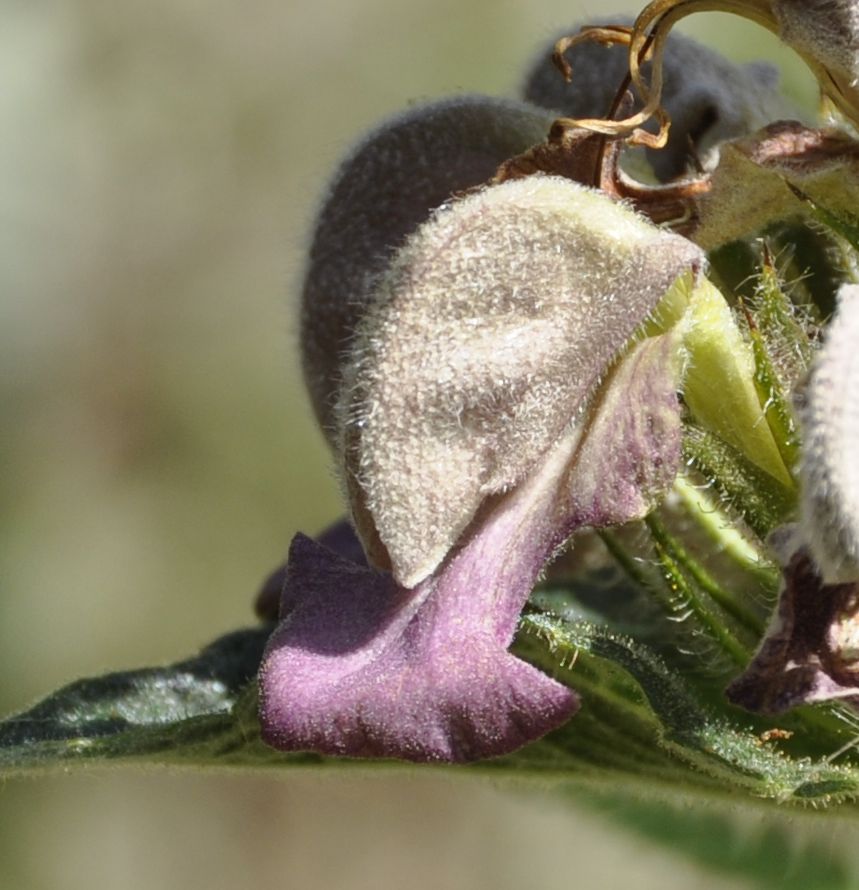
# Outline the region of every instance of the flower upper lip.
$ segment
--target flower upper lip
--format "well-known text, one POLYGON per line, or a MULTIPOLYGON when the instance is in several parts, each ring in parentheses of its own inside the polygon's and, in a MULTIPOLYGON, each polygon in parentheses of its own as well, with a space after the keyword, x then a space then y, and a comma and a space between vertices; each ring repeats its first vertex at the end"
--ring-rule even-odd
POLYGON ((657 229, 598 193, 556 177, 536 177, 487 188, 436 214, 399 252, 352 341, 355 360, 346 366, 339 407, 341 422, 340 454, 357 528, 371 555, 408 588, 429 576, 467 527, 487 497, 516 486, 569 425, 612 361, 680 274, 703 263, 703 254, 688 241, 657 229), (462 325, 464 317, 478 320, 478 327, 462 325))

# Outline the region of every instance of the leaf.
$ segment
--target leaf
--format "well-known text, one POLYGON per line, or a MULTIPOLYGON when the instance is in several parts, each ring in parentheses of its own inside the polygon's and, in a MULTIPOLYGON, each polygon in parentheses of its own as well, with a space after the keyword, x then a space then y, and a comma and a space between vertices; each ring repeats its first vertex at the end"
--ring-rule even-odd
POLYGON ((699 224, 691 238, 708 252, 733 241, 759 233, 771 225, 799 217, 814 217, 811 203, 826 207, 832 214, 848 217, 855 209, 859 187, 859 147, 854 140, 834 130, 810 129, 795 121, 782 121, 769 125, 750 137, 727 142, 721 147, 719 164, 712 176, 711 189, 700 198, 698 211, 699 224))
POLYGON ((621 634, 585 622, 571 623, 547 614, 531 613, 523 619, 519 653, 545 666, 553 662, 571 665, 569 680, 582 695, 583 707, 575 719, 537 745, 525 749, 518 757, 524 759, 552 741, 572 760, 566 767, 592 774, 595 768, 610 767, 638 785, 644 795, 697 792, 705 797, 743 791, 752 799, 786 803, 834 804, 853 800, 859 792, 859 767, 836 764, 820 752, 834 753, 853 737, 850 728, 814 711, 813 716, 793 714, 780 718, 778 728, 787 730, 792 751, 774 746, 765 734, 772 724, 757 723, 743 715, 740 720, 719 701, 717 711, 699 682, 695 685, 647 647, 621 634), (534 647, 534 638, 544 645, 534 647))
MULTIPOLYGON (((769 811, 764 821, 757 812, 742 818, 733 804, 682 800, 668 801, 643 800, 617 791, 590 795, 585 802, 586 807, 608 818, 643 837, 662 844, 673 852, 682 854, 712 872, 742 879, 743 885, 769 890, 775 886, 783 890, 838 890, 850 886, 853 872, 846 844, 833 844, 832 820, 815 823, 813 815, 803 817, 795 812, 780 814, 769 811), (820 830, 822 826, 826 832, 825 838, 820 830)), ((842 841, 850 842, 844 835, 856 826, 849 824, 840 832, 842 841)))
POLYGON ((215 760, 241 758, 237 720, 232 710, 256 673, 270 627, 232 632, 210 644, 197 656, 163 668, 150 668, 109 674, 72 683, 48 697, 28 711, 0 722, 0 775, 70 762, 142 758, 163 762, 178 760, 199 763, 215 760))
MULTIPOLYGON (((742 714, 740 724, 712 711, 686 677, 646 647, 625 636, 587 622, 571 622, 535 611, 523 618, 515 653, 582 691, 583 710, 564 727, 513 754, 454 768, 458 775, 549 779, 568 787, 611 794, 620 781, 644 802, 686 795, 721 800, 727 793, 738 806, 744 797, 750 802, 835 804, 859 794, 859 767, 829 763, 825 756, 853 739, 850 727, 815 711, 812 716, 787 716, 778 724, 796 731, 784 750, 760 739, 759 731, 772 725, 742 714)), ((79 681, 61 689, 30 710, 0 722, 0 777, 53 768, 111 763, 282 768, 311 765, 367 768, 367 761, 275 752, 260 741, 256 712, 256 687, 252 678, 271 627, 265 626, 224 635, 195 657, 164 668, 150 668, 79 681)), ((845 816, 856 815, 852 805, 836 811, 845 816)), ((376 765, 394 769, 398 764, 389 760, 376 765)))
POLYGON ((846 241, 855 250, 859 250, 859 218, 852 212, 833 213, 826 207, 819 204, 813 199, 792 183, 787 182, 788 187, 796 197, 807 204, 816 219, 846 241))

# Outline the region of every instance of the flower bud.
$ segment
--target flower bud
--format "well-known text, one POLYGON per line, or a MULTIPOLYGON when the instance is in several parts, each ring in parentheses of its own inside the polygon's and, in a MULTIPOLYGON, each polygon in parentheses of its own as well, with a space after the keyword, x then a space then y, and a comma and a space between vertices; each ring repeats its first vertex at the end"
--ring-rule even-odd
POLYGON ((342 164, 322 208, 313 238, 302 301, 301 340, 304 374, 317 417, 326 434, 332 435, 332 412, 339 384, 342 358, 379 277, 406 236, 454 193, 470 188, 490 178, 502 162, 544 140, 552 115, 521 103, 478 96, 464 96, 427 105, 390 119, 365 138, 342 164))
POLYGON ((859 285, 847 285, 839 291, 837 312, 827 329, 825 343, 813 366, 801 416, 804 437, 801 468, 801 508, 800 535, 809 547, 823 581, 828 584, 859 581, 859 430, 859 357, 856 352, 859 341, 859 285))

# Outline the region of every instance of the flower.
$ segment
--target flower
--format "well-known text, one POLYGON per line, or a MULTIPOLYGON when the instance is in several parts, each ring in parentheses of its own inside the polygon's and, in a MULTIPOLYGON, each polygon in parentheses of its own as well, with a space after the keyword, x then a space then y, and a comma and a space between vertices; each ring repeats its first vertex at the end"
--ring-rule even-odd
MULTIPOLYGON (((508 653, 519 613, 544 565, 578 527, 617 524, 645 514, 673 480, 680 458, 679 384, 684 361, 676 317, 644 337, 642 326, 681 277, 689 284, 704 264, 699 249, 591 189, 558 177, 539 176, 490 185, 443 205, 413 232, 380 275, 348 279, 368 283, 339 369, 319 357, 318 339, 332 336, 324 309, 305 304, 305 324, 323 325, 305 360, 338 456, 356 528, 373 567, 358 565, 305 537, 297 537, 290 552, 279 626, 271 638, 260 675, 262 724, 266 741, 280 749, 409 759, 463 761, 509 752, 564 722, 578 706, 574 692, 508 653)), ((377 132, 354 156, 340 177, 369 187, 361 165, 378 163, 378 154, 414 127, 424 134, 411 150, 431 154, 440 113, 462 133, 486 107, 470 98, 456 106, 431 106, 377 132)), ((404 170, 420 169, 420 159, 401 150, 393 156, 397 170, 379 179, 381 191, 404 170)), ((312 262, 304 300, 316 301, 325 275, 312 262)), ((380 219, 385 219, 385 195, 365 196, 380 219)), ((315 244, 337 236, 323 223, 315 244)), ((497 112, 520 109, 488 101, 497 112)))
POLYGON ((826 585, 821 578, 815 561, 801 548, 791 554, 784 572, 784 580, 774 621, 749 667, 726 689, 730 702, 757 713, 780 714, 795 706, 837 700, 859 708, 859 581, 826 585))
MULTIPOLYGON (((851 115, 853 94, 839 83, 847 58, 812 39, 822 25, 788 3, 687 0, 654 0, 631 26, 606 26, 558 42, 555 62, 569 74, 564 52, 589 39, 628 46, 629 78, 639 98, 623 102, 624 81, 605 118, 555 120, 536 105, 471 96, 424 106, 389 122, 365 139, 342 166, 319 218, 301 308, 304 372, 316 413, 334 453, 352 519, 318 541, 297 535, 284 573, 268 586, 263 603, 282 578, 278 626, 270 638, 259 675, 262 736, 274 748, 350 756, 462 762, 508 753, 564 723, 579 706, 575 692, 509 652, 521 610, 541 572, 578 529, 608 527, 646 516, 673 484, 681 461, 682 412, 703 473, 711 457, 764 507, 752 527, 768 530, 796 499, 795 430, 787 395, 797 381, 778 370, 750 312, 745 335, 719 291, 704 278, 705 252, 801 213, 820 216, 820 203, 842 211, 855 192, 855 144, 843 135, 778 121, 753 134, 774 83, 766 77, 737 104, 726 81, 677 89, 670 112, 660 103, 669 46, 681 71, 691 55, 685 42, 666 42, 673 23, 698 8, 730 8, 777 29, 808 58, 835 102, 851 115), (619 168, 620 140, 658 150, 668 144, 671 114, 692 141, 708 132, 722 151, 697 178, 645 187, 619 168), (649 83, 640 67, 652 55, 649 83), (659 132, 643 129, 652 116, 659 132)), ((729 695, 749 709, 771 710, 831 694, 850 699, 858 551, 852 480, 843 490, 832 480, 848 475, 844 431, 822 394, 830 391, 830 344, 813 378, 802 477, 804 534, 788 557, 778 623, 729 695)), ((745 633, 757 625, 756 613, 709 581, 665 533, 658 530, 667 573, 682 588, 685 582, 669 547, 745 633)), ((751 652, 705 607, 694 607, 738 665, 751 652)), ((676 144, 655 171, 666 179, 685 168, 686 152, 676 144)), ((819 16, 847 14, 848 4, 814 6, 819 16)), ((736 87, 763 70, 753 66, 729 82, 736 87)), ((784 331, 798 326, 777 300, 784 331)))
POLYGON ((859 439, 859 367, 855 347, 859 339, 859 285, 845 285, 839 290, 837 314, 827 327, 825 343, 815 362, 805 396, 801 418, 804 431, 804 446, 801 470, 802 488, 799 528, 800 537, 814 558, 825 584, 859 583, 859 463, 856 458, 859 439))

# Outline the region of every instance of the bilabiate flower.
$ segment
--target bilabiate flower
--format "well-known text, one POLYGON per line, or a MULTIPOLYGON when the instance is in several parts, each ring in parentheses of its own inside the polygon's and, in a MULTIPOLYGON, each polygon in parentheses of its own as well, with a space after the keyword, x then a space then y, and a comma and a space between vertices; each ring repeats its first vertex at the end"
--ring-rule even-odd
MULTIPOLYGON (((725 300, 707 280, 705 252, 829 201, 838 175, 854 167, 855 144, 845 136, 780 121, 754 134, 776 85, 755 67, 739 71, 720 61, 709 68, 733 72, 717 86, 705 78, 676 85, 670 110, 662 105, 664 72, 688 67, 688 44, 668 41, 668 31, 683 15, 706 8, 729 9, 773 27, 805 56, 839 109, 853 116, 852 35, 833 46, 820 37, 834 19, 852 22, 853 3, 815 3, 808 8, 777 0, 655 0, 633 24, 594 28, 558 44, 555 63, 570 73, 566 51, 590 39, 627 46, 632 100, 612 77, 607 96, 617 95, 602 118, 560 118, 532 104, 473 97, 434 103, 394 119, 369 136, 343 164, 319 217, 304 292, 301 336, 305 376, 318 419, 333 451, 364 558, 356 559, 355 537, 344 527, 320 542, 298 535, 285 570, 279 618, 259 671, 263 738, 277 749, 424 761, 468 761, 509 752, 563 724, 579 706, 574 691, 508 652, 521 610, 541 572, 578 529, 608 527, 646 516, 671 486, 680 467, 683 410, 695 420, 693 426, 790 499, 797 492, 793 419, 782 394, 761 399, 761 387, 779 387, 778 375, 755 353, 753 320, 745 338, 725 300), (721 147, 694 178, 652 187, 634 181, 617 166, 621 139, 653 149, 674 146, 655 170, 664 180, 683 172, 704 148, 721 147), (687 144, 668 142, 672 116, 687 144), (658 133, 643 128, 655 116, 658 133), (652 59, 650 80, 641 70, 652 59)), ((856 505, 833 496, 829 477, 803 474, 805 513, 822 503, 843 518, 856 505)), ((845 647, 842 633, 821 619, 820 634, 801 645, 816 658, 822 645, 845 647)), ((797 648, 782 635, 759 655, 761 665, 797 648)), ((786 587, 808 593, 802 574, 792 560, 786 587)), ((799 609, 782 598, 783 627, 799 609)), ((812 535, 808 544, 818 559, 825 546, 812 535)), ((832 608, 841 616, 853 606, 840 601, 832 608)))
POLYGON ((423 760, 467 760, 508 752, 565 721, 578 706, 572 691, 508 653, 519 613, 543 567, 578 527, 618 524, 646 513, 674 479, 680 456, 679 384, 684 362, 677 317, 643 334, 665 294, 698 276, 705 262, 699 249, 596 191, 556 176, 536 176, 487 186, 438 206, 375 275, 363 268, 364 257, 379 258, 374 219, 390 226, 392 211, 410 222, 429 211, 426 155, 447 152, 444 188, 472 186, 511 151, 504 119, 531 120, 519 105, 472 98, 420 110, 393 122, 369 138, 340 173, 318 228, 305 293, 306 364, 318 411, 336 448, 353 520, 373 567, 356 565, 306 538, 297 538, 290 555, 280 625, 273 635, 260 673, 265 740, 279 748, 423 760), (357 231, 366 252, 347 270, 338 247, 344 231, 357 231), (421 203, 404 207, 408 193, 390 189, 393 182, 416 174, 421 203), (483 140, 479 150, 457 151, 449 133, 473 133, 483 140), (351 188, 365 205, 335 206, 351 188), (332 304, 351 316, 339 330, 332 304), (482 124, 492 113, 496 119, 490 134, 482 124))

